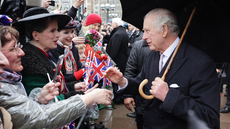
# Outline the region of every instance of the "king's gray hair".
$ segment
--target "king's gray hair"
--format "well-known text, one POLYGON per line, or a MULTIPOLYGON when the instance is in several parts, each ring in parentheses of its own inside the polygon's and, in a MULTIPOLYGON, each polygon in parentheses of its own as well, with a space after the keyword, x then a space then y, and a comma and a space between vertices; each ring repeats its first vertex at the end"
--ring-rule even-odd
POLYGON ((176 17, 172 12, 166 9, 161 8, 157 8, 150 11, 150 12, 145 15, 145 19, 148 15, 150 15, 154 16, 153 22, 153 26, 157 28, 158 31, 162 31, 163 30, 163 26, 164 24, 168 26, 169 29, 174 36, 178 36, 179 32, 179 28, 176 17))

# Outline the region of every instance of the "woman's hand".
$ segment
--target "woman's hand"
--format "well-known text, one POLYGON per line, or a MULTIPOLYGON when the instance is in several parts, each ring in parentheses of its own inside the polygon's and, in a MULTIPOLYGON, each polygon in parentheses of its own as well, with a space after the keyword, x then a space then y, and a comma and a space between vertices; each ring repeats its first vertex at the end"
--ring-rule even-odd
POLYGON ((81 82, 77 83, 74 85, 75 91, 83 91, 83 92, 87 91, 88 87, 88 85, 84 82, 81 82))
POLYGON ((77 45, 80 44, 84 44, 85 40, 85 38, 83 37, 76 37, 71 40, 77 45))
POLYGON ((84 5, 85 0, 75 0, 74 6, 77 8, 81 6, 83 3, 84 5))
POLYGON ((42 7, 47 8, 48 8, 51 3, 51 0, 43 0, 42 3, 42 7))
POLYGON ((82 95, 81 98, 85 104, 86 106, 87 107, 88 107, 94 103, 101 104, 111 104, 112 97, 111 96, 113 95, 112 91, 105 89, 100 89, 96 88, 98 87, 98 84, 95 85, 95 86, 85 92, 85 95, 82 95))
POLYGON ((101 89, 97 88, 91 91, 91 92, 94 97, 93 96, 94 102, 94 103, 101 104, 111 104, 112 97, 111 96, 113 95, 112 91, 105 89, 101 89))
POLYGON ((42 104, 46 104, 51 100, 53 100, 55 95, 59 95, 59 91, 58 86, 59 88, 60 84, 59 82, 55 83, 54 82, 50 82, 46 84, 42 89, 39 95, 38 96, 38 101, 42 103, 42 104))

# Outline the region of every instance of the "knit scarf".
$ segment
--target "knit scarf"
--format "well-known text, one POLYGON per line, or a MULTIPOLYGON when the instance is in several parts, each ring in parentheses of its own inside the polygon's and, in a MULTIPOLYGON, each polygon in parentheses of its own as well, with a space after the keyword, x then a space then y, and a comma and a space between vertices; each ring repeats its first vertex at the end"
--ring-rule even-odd
POLYGON ((2 78, 11 82, 17 82, 21 81, 21 75, 20 75, 17 73, 9 69, 5 68, 4 67, 4 71, 2 75, 1 76, 2 78))
POLYGON ((27 96, 24 86, 21 82, 22 76, 21 77, 20 73, 18 73, 6 68, 4 68, 4 71, 2 75, 1 74, 2 80, 0 81, 8 83, 13 84, 19 89, 21 89, 17 91, 24 95, 27 96))
POLYGON ((64 64, 66 72, 66 74, 73 74, 76 69, 77 71, 77 65, 74 58, 72 51, 71 51, 73 46, 72 45, 72 44, 68 46, 67 45, 63 45, 60 41, 56 42, 58 43, 58 45, 62 47, 63 49, 64 47, 64 64))

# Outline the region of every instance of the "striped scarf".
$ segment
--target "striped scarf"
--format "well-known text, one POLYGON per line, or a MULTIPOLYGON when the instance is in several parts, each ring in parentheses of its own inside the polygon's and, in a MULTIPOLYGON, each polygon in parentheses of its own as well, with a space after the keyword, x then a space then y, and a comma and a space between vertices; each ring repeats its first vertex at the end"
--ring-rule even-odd
POLYGON ((75 70, 76 71, 77 69, 77 65, 74 58, 72 51, 71 51, 73 46, 72 45, 72 44, 68 46, 64 45, 59 41, 57 42, 60 47, 64 48, 64 64, 66 72, 66 74, 73 74, 75 70))

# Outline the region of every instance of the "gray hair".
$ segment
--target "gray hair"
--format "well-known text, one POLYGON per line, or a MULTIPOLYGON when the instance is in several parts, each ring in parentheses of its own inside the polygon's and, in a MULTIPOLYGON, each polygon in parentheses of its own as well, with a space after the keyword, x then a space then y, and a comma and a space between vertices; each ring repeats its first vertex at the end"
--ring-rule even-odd
POLYGON ((124 22, 119 18, 113 18, 112 21, 113 23, 117 23, 118 26, 123 26, 124 24, 124 22))
POLYGON ((150 15, 154 16, 153 23, 153 25, 158 29, 156 30, 161 31, 163 30, 163 26, 164 24, 168 26, 169 30, 171 31, 174 36, 178 36, 179 32, 179 28, 176 17, 172 12, 166 9, 161 8, 157 8, 150 11, 150 12, 145 15, 144 19, 149 15, 150 15))

